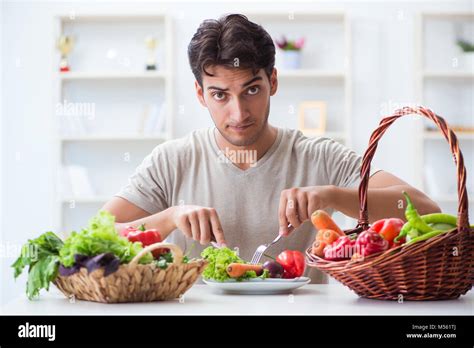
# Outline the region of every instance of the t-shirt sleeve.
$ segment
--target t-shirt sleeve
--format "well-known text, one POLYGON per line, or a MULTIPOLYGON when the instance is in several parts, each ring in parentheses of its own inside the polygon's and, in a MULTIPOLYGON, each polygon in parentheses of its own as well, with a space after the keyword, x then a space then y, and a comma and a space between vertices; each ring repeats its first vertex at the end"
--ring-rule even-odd
MULTIPOLYGON (((341 187, 357 187, 360 183, 360 173, 362 161, 362 157, 349 148, 329 138, 325 143, 325 147, 324 154, 329 184, 341 187)), ((371 164, 370 177, 380 170, 371 164)))
POLYGON ((148 155, 136 169, 129 179, 128 182, 115 196, 123 198, 129 201, 135 205, 151 214, 154 214, 168 208, 168 203, 167 203, 163 171, 163 169, 160 162, 163 162, 159 145, 148 155))

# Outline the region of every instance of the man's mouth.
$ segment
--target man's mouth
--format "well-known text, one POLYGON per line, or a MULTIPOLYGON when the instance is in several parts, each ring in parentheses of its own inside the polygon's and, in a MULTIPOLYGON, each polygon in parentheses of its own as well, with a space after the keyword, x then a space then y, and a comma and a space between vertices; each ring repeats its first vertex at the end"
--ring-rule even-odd
POLYGON ((230 126, 228 127, 237 132, 241 132, 246 130, 247 129, 254 124, 252 123, 249 124, 241 125, 228 125, 230 126))

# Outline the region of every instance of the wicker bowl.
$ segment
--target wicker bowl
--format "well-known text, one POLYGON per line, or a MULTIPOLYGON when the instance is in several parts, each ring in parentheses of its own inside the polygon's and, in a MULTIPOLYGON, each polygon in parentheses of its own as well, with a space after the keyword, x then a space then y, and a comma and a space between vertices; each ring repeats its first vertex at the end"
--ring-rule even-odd
POLYGON ((359 233, 369 229, 367 195, 370 169, 370 165, 380 138, 394 121, 403 116, 417 114, 434 121, 449 143, 457 168, 458 192, 459 201, 457 227, 448 232, 418 243, 401 246, 359 260, 329 261, 312 254, 311 248, 306 251, 307 264, 328 274, 364 298, 387 300, 435 300, 454 299, 465 294, 471 289, 474 282, 474 229, 469 227, 468 214, 468 199, 466 187, 466 171, 456 135, 448 126, 443 118, 434 114, 431 110, 421 107, 412 108, 406 107, 396 111, 392 116, 383 118, 378 127, 372 134, 368 148, 364 155, 361 168, 361 182, 359 187, 360 215, 356 228, 344 231, 346 234, 359 233))
POLYGON ((69 276, 58 276, 53 282, 65 296, 83 300, 106 303, 133 302, 149 302, 175 299, 184 294, 194 283, 207 265, 207 261, 201 259, 191 261, 187 263, 182 263, 183 255, 182 251, 176 244, 162 243, 156 243, 145 248, 136 255, 129 264, 120 265, 117 271, 105 277, 103 269, 95 270, 89 274, 85 268, 81 268, 79 272, 69 276), (168 265, 167 269, 162 269, 154 264, 139 264, 138 261, 147 253, 158 248, 169 248, 173 255, 173 263, 168 265))

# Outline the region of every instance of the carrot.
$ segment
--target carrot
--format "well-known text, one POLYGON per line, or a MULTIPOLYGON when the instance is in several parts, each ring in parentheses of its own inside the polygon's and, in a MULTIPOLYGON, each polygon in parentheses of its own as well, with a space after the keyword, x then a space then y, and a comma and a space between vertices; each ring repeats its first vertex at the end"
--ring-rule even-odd
POLYGON ((324 256, 324 248, 326 247, 326 243, 325 242, 320 240, 317 240, 313 243, 312 248, 312 253, 317 256, 323 258, 324 256))
POLYGON ((316 240, 322 241, 326 243, 326 245, 329 245, 336 241, 342 235, 339 235, 336 231, 328 229, 322 229, 317 232, 316 240))
POLYGON ((263 273, 263 269, 262 265, 247 264, 241 263, 232 263, 227 266, 226 270, 229 276, 233 278, 237 278, 242 276, 248 271, 255 271, 257 275, 261 275, 263 273))
POLYGON ((317 230, 328 229, 332 230, 336 232, 341 236, 345 236, 344 232, 341 230, 328 213, 327 213, 323 210, 317 210, 311 214, 311 220, 313 224, 317 230))

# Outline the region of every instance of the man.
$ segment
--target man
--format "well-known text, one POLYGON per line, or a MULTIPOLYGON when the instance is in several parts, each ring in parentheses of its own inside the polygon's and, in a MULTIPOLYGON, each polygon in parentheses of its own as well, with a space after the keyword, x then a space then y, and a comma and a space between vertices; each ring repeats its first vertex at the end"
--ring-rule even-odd
MULTIPOLYGON (((189 61, 195 78, 195 90, 200 103, 208 109, 216 128, 195 131, 185 138, 170 141, 156 147, 137 169, 125 187, 102 208, 116 215, 118 228, 145 223, 148 228, 157 228, 162 234, 185 249, 191 249, 191 256, 196 256, 212 240, 230 247, 238 247, 242 258, 249 261, 258 245, 270 242, 279 233, 287 236, 267 251, 273 256, 285 249, 304 251, 314 240, 314 230, 309 219, 314 210, 323 209, 329 212, 338 211, 357 219, 359 211, 358 191, 361 157, 342 145, 328 138, 307 138, 297 130, 276 128, 268 123, 270 111, 270 98, 278 91, 277 71, 274 67, 275 49, 271 36, 261 27, 241 15, 229 15, 217 20, 207 20, 202 23, 193 37, 188 48, 189 61)), ((403 191, 407 191, 421 214, 439 211, 439 207, 424 194, 388 172, 372 169, 368 193, 370 222, 386 217, 403 217, 404 209, 399 206, 403 191)), ((315 270, 307 272, 314 282, 324 282, 323 276, 315 270)))

